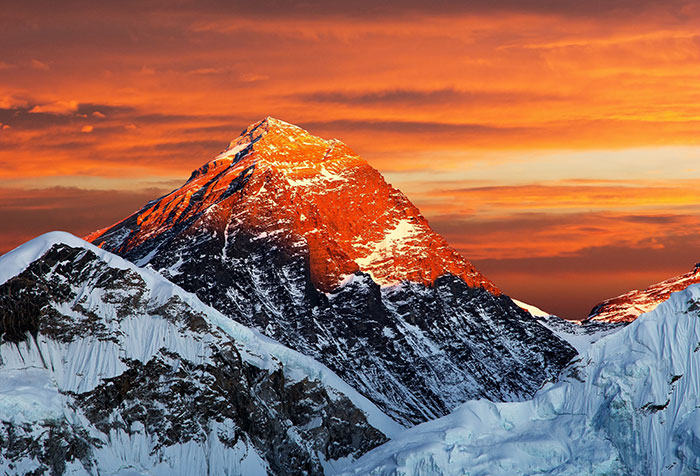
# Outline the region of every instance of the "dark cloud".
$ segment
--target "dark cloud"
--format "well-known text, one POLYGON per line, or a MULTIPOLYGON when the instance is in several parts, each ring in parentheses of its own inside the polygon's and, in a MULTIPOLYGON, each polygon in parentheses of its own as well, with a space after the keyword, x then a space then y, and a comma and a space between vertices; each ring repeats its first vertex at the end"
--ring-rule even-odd
POLYGON ((19 106, 7 108, 0 108, 0 123, 7 124, 13 128, 28 129, 41 129, 78 124, 85 124, 101 119, 115 119, 124 118, 135 114, 136 110, 130 106, 86 103, 77 103, 74 107, 69 105, 55 105, 28 100, 26 106, 19 106))
POLYGON ((138 111, 132 106, 121 105, 103 104, 83 103, 79 103, 77 107, 76 114, 87 115, 91 117, 96 117, 95 114, 98 113, 108 118, 115 117, 122 117, 134 114, 138 111))
POLYGON ((188 134, 211 134, 226 137, 230 136, 232 138, 239 135, 239 132, 245 128, 241 127, 236 127, 232 126, 232 123, 241 124, 251 124, 261 119, 252 119, 248 121, 242 120, 237 120, 233 122, 216 125, 188 127, 182 129, 182 132, 188 134))
POLYGON ((0 123, 8 125, 13 128, 31 130, 47 129, 62 126, 85 125, 103 122, 109 122, 113 125, 122 125, 133 124, 142 126, 165 124, 189 124, 216 121, 227 121, 231 123, 242 123, 239 116, 173 114, 153 113, 147 112, 131 106, 106 104, 78 103, 73 107, 40 103, 30 100, 26 106, 19 106, 7 108, 0 108, 0 123))
MULTIPOLYGON (((208 13, 222 15, 226 14, 267 18, 274 17, 308 18, 327 17, 349 17, 372 19, 410 15, 434 16, 439 15, 470 14, 489 12, 506 12, 557 13, 586 16, 613 13, 633 13, 645 8, 657 7, 659 3, 653 0, 620 0, 598 1, 560 0, 500 0, 496 1, 482 0, 461 1, 457 0, 436 0, 429 2, 414 0, 391 0, 380 2, 365 0, 350 1, 328 0, 306 0, 302 1, 268 0, 251 1, 237 0, 181 0, 177 1, 155 0, 126 0, 115 3, 105 2, 101 9, 119 13, 127 12, 144 14, 158 12, 208 13)), ((29 0, 18 4, 15 8, 26 13, 41 11, 49 12, 58 11, 73 13, 94 8, 95 4, 87 0, 72 0, 58 4, 49 0, 29 0)), ((693 0, 668 0, 662 3, 665 9, 678 11, 693 0)))
POLYGON ((522 295, 513 296, 522 300, 530 299, 532 304, 547 303, 548 310, 564 317, 580 319, 586 317, 591 309, 600 301, 634 289, 643 288, 649 285, 690 271, 696 262, 700 261, 700 234, 660 236, 634 247, 610 245, 586 248, 567 256, 538 257, 511 259, 482 259, 472 260, 479 269, 501 286, 522 290, 522 295))
POLYGON ((443 88, 431 90, 394 89, 377 91, 318 91, 300 94, 294 97, 303 101, 321 103, 360 105, 380 105, 413 107, 417 105, 444 104, 462 105, 493 104, 504 104, 516 102, 527 102, 561 100, 562 96, 519 92, 463 91, 452 88, 443 88))
MULTIPOLYGON (((687 272, 700 258, 700 216, 683 214, 633 215, 619 215, 602 213, 556 214, 528 213, 488 219, 457 215, 438 215, 429 217, 430 224, 483 272, 505 291, 516 290, 514 297, 569 318, 584 318, 595 304, 607 298, 687 272), (573 252, 554 249, 540 248, 536 256, 497 257, 499 246, 507 256, 509 246, 519 246, 529 239, 540 240, 544 236, 545 243, 565 242, 590 244, 573 252), (615 230, 626 227, 625 223, 650 224, 649 235, 638 236, 632 243, 623 245, 615 241, 615 230), (494 258, 473 258, 472 243, 478 250, 486 243, 492 243, 493 249, 487 253, 494 258)), ((622 235, 629 239, 635 235, 622 235)))
POLYGON ((516 215, 511 215, 506 218, 483 220, 474 219, 468 216, 460 215, 436 215, 429 218, 430 225, 439 233, 446 237, 453 237, 455 242, 462 241, 459 239, 467 235, 474 238, 482 235, 486 236, 494 233, 503 232, 512 233, 514 237, 524 232, 528 233, 537 230, 552 229, 570 225, 588 225, 592 221, 600 221, 609 219, 606 215, 589 213, 583 214, 555 214, 533 213, 520 213, 516 215))
POLYGON ((642 241, 633 247, 623 246, 613 244, 605 246, 589 247, 567 255, 508 259, 490 259, 476 260, 485 272, 497 273, 504 272, 516 272, 540 274, 559 274, 563 272, 577 274, 587 278, 592 271, 596 273, 647 272, 653 270, 676 274, 690 270, 694 264, 700 260, 700 235, 681 235, 661 236, 647 242, 645 247, 642 241))
POLYGON ((340 120, 308 122, 300 123, 301 127, 311 130, 318 129, 323 131, 368 132, 381 132, 409 134, 474 135, 482 136, 524 133, 531 129, 515 127, 501 127, 482 124, 458 123, 452 123, 421 121, 366 120, 339 119, 340 120))
POLYGON ((687 217, 676 215, 630 215, 626 216, 620 216, 619 219, 630 222, 637 223, 662 224, 668 224, 681 222, 687 217))

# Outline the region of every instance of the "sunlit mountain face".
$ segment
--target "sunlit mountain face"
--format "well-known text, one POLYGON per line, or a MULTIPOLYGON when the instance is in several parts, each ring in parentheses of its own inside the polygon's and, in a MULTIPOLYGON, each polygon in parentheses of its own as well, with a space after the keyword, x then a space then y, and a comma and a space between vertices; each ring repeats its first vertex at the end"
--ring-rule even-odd
POLYGON ((16 2, 3 8, 0 36, 0 138, 0 253, 48 230, 63 229, 82 236, 118 220, 182 184, 180 179, 224 148, 237 131, 269 114, 290 121, 319 136, 341 138, 419 208, 431 227, 507 293, 567 318, 585 319, 593 303, 683 273, 696 261, 700 245, 698 119, 697 63, 700 11, 695 1, 642 2, 442 2, 438 8, 413 2, 365 2, 243 3, 197 2, 186 0, 176 5, 134 2, 85 6, 82 2, 16 2))
POLYGON ((151 204, 130 218, 128 223, 93 233, 85 238, 121 253, 137 256, 146 263, 150 260, 145 249, 151 250, 148 241, 155 237, 175 233, 196 233, 198 227, 207 226, 211 233, 223 238, 222 246, 226 249, 228 238, 243 233, 259 240, 270 237, 289 254, 308 253, 310 279, 319 290, 329 292, 339 287, 348 276, 360 271, 368 273, 378 285, 395 285, 407 281, 432 285, 438 277, 448 274, 458 276, 471 286, 483 288, 495 294, 501 292, 429 226, 426 220, 401 192, 387 184, 377 171, 339 140, 323 140, 294 125, 269 117, 248 127, 222 154, 193 172, 185 185, 151 204))
POLYGON ((597 305, 592 309, 588 319, 593 321, 627 323, 634 321, 642 314, 652 311, 661 303, 669 299, 672 293, 681 291, 694 284, 700 283, 700 262, 691 271, 682 275, 670 278, 659 283, 650 285, 640 290, 633 290, 616 297, 607 299, 597 305))

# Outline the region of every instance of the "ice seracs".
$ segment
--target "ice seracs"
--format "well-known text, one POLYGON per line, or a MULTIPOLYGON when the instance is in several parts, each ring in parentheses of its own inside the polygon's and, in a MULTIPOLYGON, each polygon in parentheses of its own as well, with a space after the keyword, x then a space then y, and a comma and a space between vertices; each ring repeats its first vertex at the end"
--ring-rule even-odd
POLYGON ((495 403, 485 400, 467 402, 448 416, 414 427, 364 456, 342 474, 346 476, 370 475, 375 476, 519 475, 532 474, 564 475, 675 476, 700 474, 700 304, 700 284, 693 284, 683 291, 672 294, 669 299, 618 332, 600 339, 565 369, 559 382, 547 385, 530 401, 511 403, 495 403))

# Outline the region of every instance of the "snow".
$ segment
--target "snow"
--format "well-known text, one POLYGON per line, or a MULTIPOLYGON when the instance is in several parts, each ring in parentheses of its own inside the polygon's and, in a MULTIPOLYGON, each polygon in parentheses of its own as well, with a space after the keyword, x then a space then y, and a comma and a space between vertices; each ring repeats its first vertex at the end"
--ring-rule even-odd
POLYGON ((552 314, 544 311, 537 307, 523 302, 515 299, 511 299, 515 304, 521 308, 527 311, 534 317, 547 317, 552 314))
POLYGON ((570 344, 580 354, 585 352, 596 342, 603 337, 619 331, 624 327, 624 325, 590 322, 584 324, 574 321, 566 320, 552 314, 551 316, 543 317, 537 319, 539 323, 554 333, 556 336, 570 344))
MULTIPOLYGON (((140 268, 122 258, 97 247, 66 232, 50 232, 28 242, 0 257, 0 284, 19 274, 54 245, 62 244, 91 251, 111 267, 134 271, 145 281, 150 292, 150 299, 156 304, 163 304, 176 295, 192 308, 204 314, 208 320, 236 341, 242 356, 255 365, 272 368, 280 362, 288 377, 300 380, 305 377, 322 382, 329 391, 346 396, 366 414, 368 422, 390 438, 402 431, 402 427, 324 365, 269 338, 227 317, 203 303, 194 295, 183 290, 149 268, 140 268)), ((85 391, 97 385, 100 379, 118 375, 126 369, 118 354, 119 346, 111 341, 99 341, 93 337, 78 338, 67 346, 44 339, 35 344, 36 348, 26 349, 10 344, 0 345, 3 373, 9 368, 20 368, 27 365, 27 359, 33 359, 30 365, 42 367, 45 359, 52 370, 61 390, 85 391)), ((203 343, 180 337, 164 319, 159 323, 152 319, 147 322, 135 317, 123 321, 124 344, 131 357, 145 362, 161 347, 166 347, 195 362, 201 360, 203 343)), ((66 313, 73 311, 63 308, 66 313)))
MULTIPOLYGON (((288 184, 293 187, 314 187, 318 188, 318 193, 322 193, 327 192, 331 184, 337 185, 338 183, 345 184, 348 180, 344 177, 342 172, 332 172, 324 165, 319 166, 313 163, 308 163, 309 171, 313 171, 314 173, 299 179, 298 176, 293 175, 299 167, 297 163, 294 169, 284 170, 288 184)), ((282 170, 281 166, 276 168, 282 170)))
POLYGON ((248 142, 245 142, 238 144, 228 148, 223 152, 216 156, 213 162, 216 163, 217 160, 220 161, 223 159, 227 159, 235 156, 239 152, 245 149, 245 148, 251 144, 248 142))
POLYGON ((600 339, 563 371, 560 382, 545 385, 529 402, 495 403, 485 400, 467 402, 448 416, 409 429, 391 441, 370 452, 344 471, 343 475, 391 475, 412 476, 545 474, 562 475, 687 475, 700 473, 700 285, 693 285, 617 332, 600 339))
POLYGON ((572 321, 564 319, 542 310, 537 307, 512 298, 515 304, 535 317, 539 323, 551 331, 558 337, 571 345, 580 354, 588 350, 596 341, 605 336, 620 330, 622 326, 607 325, 603 324, 591 323, 584 325, 579 321, 572 321))
POLYGON ((0 374, 0 421, 17 422, 33 422, 48 419, 57 418, 62 415, 61 396, 58 391, 56 384, 48 370, 43 368, 29 367, 20 369, 4 369, 0 374))
POLYGON ((372 267, 394 256, 405 252, 404 248, 408 246, 408 240, 420 235, 424 232, 408 219, 403 218, 398 221, 393 228, 389 229, 384 236, 381 241, 367 245, 363 243, 353 245, 357 247, 369 248, 369 252, 364 257, 355 259, 355 263, 364 271, 371 275, 376 282, 385 286, 395 285, 396 283, 377 279, 372 273, 372 267))

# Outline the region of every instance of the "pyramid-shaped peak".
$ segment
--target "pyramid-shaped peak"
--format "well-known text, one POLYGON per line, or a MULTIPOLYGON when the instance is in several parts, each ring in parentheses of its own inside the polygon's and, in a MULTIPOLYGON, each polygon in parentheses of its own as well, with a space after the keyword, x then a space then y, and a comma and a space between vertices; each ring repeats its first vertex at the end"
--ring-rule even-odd
MULTIPOLYGON (((184 186, 144 208, 135 219, 137 226, 130 232, 128 242, 119 244, 126 249, 139 248, 153 237, 186 226, 197 230, 204 229, 221 236, 239 232, 251 236, 278 237, 275 245, 293 254, 305 249, 309 259, 311 280, 320 291, 331 292, 355 272, 363 271, 380 285, 391 285, 404 281, 432 284, 439 276, 450 274, 461 278, 470 286, 484 288, 496 294, 501 292, 433 231, 415 206, 399 191, 386 182, 379 172, 340 141, 320 139, 299 127, 271 117, 250 125, 222 154, 195 171, 184 186)), ((102 230, 88 237, 99 242, 110 230, 102 230)))
POLYGON ((236 138, 232 140, 227 148, 212 160, 195 170, 188 181, 206 176, 213 176, 228 168, 234 169, 245 168, 254 164, 258 170, 273 169, 288 175, 307 175, 311 172, 322 173, 325 168, 332 165, 335 170, 367 163, 346 145, 337 139, 327 140, 313 135, 299 126, 269 116, 250 125, 236 138))
POLYGON ((300 127, 285 121, 268 116, 263 119, 250 125, 243 131, 242 135, 258 130, 262 133, 273 131, 278 131, 282 130, 302 134, 307 134, 309 133, 300 127))

